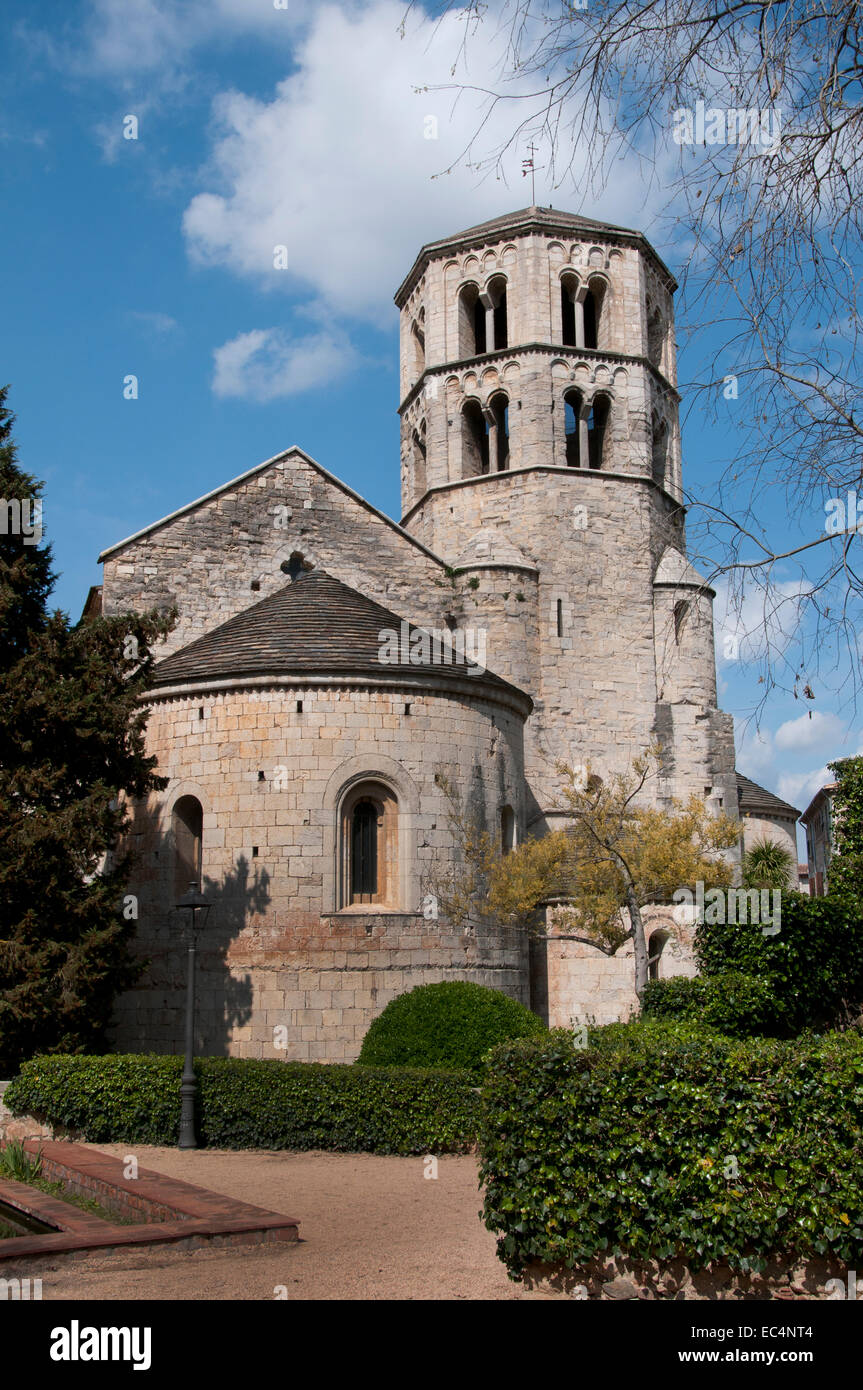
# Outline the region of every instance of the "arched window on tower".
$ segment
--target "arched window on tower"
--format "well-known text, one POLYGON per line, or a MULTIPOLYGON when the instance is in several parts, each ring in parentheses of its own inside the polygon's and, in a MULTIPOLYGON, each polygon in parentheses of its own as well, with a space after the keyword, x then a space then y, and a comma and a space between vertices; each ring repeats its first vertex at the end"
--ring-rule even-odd
POLYGON ((463 359, 481 355, 487 351, 486 340, 486 314, 485 307, 479 297, 479 291, 476 284, 470 283, 462 287, 459 293, 458 333, 459 343, 459 357, 463 359))
POLYGON ((603 312, 605 297, 605 282, 595 277, 590 283, 584 297, 583 311, 584 317, 584 346, 588 348, 597 349, 603 337, 603 312))
POLYGON ((411 324, 411 342, 413 354, 413 372, 414 380, 418 378, 425 368, 425 346, 424 323, 424 311, 420 311, 420 316, 411 324))
POLYGON ((426 477, 426 461, 427 457, 426 440, 426 423, 423 419, 417 429, 414 429, 412 436, 413 468, 414 478, 413 476, 414 495, 418 497, 424 494, 427 486, 426 477))
POLYGON ((610 409, 610 402, 607 396, 597 395, 592 400, 587 423, 588 449, 588 466, 592 469, 601 469, 606 463, 608 428, 610 409))
POLYGON ((470 477, 488 473, 490 459, 488 425, 479 402, 473 398, 464 403, 461 416, 462 424, 462 477, 470 477))
POLYGON ((398 906, 397 811, 396 798, 387 786, 377 782, 368 782, 358 786, 345 798, 341 815, 342 908, 372 905, 398 906))
POLYGON ((666 484, 667 456, 668 452, 668 432, 666 423, 655 414, 652 418, 652 474, 654 481, 664 488, 666 484))
POLYGON ((658 308, 652 312, 648 311, 648 357, 651 363, 659 370, 662 366, 662 357, 665 332, 663 320, 658 308))
POLYGON ((576 468, 581 467, 581 419, 583 404, 581 393, 574 389, 566 392, 564 397, 565 425, 566 466, 576 468))
POLYGON ((578 347, 578 338, 576 324, 576 297, 578 289, 578 280, 574 275, 566 274, 561 279, 561 299, 562 345, 567 346, 578 347))
POLYGON ((500 350, 508 347, 507 292, 507 283, 503 277, 498 276, 491 280, 487 288, 487 294, 492 306, 493 341, 487 343, 487 351, 500 350))
POLYGON ((171 825, 174 845, 174 891, 176 896, 181 896, 187 892, 191 882, 201 885, 203 812, 201 804, 194 796, 188 795, 178 799, 173 808, 171 825))
POLYGON ((489 459, 494 461, 495 471, 505 471, 509 466, 509 402, 506 395, 501 392, 493 396, 489 403, 492 419, 488 427, 488 447, 489 459))

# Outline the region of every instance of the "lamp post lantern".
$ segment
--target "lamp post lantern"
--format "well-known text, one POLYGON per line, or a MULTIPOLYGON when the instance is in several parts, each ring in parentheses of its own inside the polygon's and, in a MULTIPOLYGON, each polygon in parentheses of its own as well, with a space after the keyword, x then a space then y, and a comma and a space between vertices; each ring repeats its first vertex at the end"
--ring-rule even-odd
POLYGON ((190 935, 187 953, 187 984, 184 1068, 181 1083, 181 1114, 178 1147, 183 1150, 197 1148, 194 1123, 194 1113, 197 1085, 193 1067, 195 1023, 195 972, 197 913, 202 912, 201 926, 205 925, 209 912, 210 904, 203 896, 196 882, 192 881, 186 894, 174 904, 179 911, 188 911, 190 915, 190 935))

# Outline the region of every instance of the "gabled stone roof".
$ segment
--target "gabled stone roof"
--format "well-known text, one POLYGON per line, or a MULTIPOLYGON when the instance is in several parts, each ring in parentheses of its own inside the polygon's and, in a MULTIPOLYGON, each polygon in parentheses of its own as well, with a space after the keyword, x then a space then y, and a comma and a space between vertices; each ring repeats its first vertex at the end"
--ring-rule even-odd
POLYGON ((406 649, 409 657, 411 637, 426 630, 406 622, 386 608, 320 569, 305 574, 155 665, 150 690, 223 679, 289 675, 330 677, 347 676, 377 677, 379 681, 405 676, 415 683, 425 677, 489 687, 508 692, 529 708, 529 697, 513 685, 467 659, 480 653, 453 651, 451 663, 432 653, 430 661, 413 663, 400 654, 406 649), (385 630, 400 635, 396 660, 390 663, 382 657, 382 634, 385 630))
POLYGON ((737 777, 739 811, 743 813, 797 819, 801 816, 799 810, 738 772, 737 777))

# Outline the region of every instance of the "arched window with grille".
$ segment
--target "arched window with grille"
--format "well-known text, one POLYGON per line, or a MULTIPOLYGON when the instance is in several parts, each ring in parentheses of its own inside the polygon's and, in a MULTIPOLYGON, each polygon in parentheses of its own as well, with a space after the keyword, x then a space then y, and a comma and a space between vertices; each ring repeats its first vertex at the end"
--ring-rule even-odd
POLYGON ((398 906, 399 886, 397 847, 397 803, 394 794, 381 782, 368 782, 354 788, 344 801, 341 816, 342 907, 381 906, 394 907, 398 906))
POLYGON ((179 897, 186 893, 192 881, 200 887, 202 868, 203 812, 201 804, 195 796, 187 795, 178 799, 173 808, 171 825, 174 849, 174 893, 179 897))

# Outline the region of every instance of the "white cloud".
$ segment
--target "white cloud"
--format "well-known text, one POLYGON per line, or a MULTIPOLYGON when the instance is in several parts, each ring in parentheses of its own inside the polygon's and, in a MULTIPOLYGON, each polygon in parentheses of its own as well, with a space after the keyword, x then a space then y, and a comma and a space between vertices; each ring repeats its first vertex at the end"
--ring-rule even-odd
MULTIPOLYGON (((145 75, 155 76, 160 85, 174 86, 194 51, 216 43, 228 44, 240 37, 256 37, 269 45, 286 46, 296 39, 297 32, 310 10, 310 0, 289 0, 289 10, 276 9, 271 0, 90 0, 76 48, 63 44, 65 66, 80 75, 98 75, 124 83, 145 75)), ((61 56, 61 46, 48 33, 39 36, 57 58, 61 56)))
POLYGON ((796 752, 810 751, 815 748, 825 751, 831 751, 842 743, 847 735, 846 727, 836 714, 813 710, 780 725, 774 736, 774 743, 777 750, 783 751, 788 750, 796 752))
POLYGON ((811 771, 799 773, 783 773, 778 780, 778 795, 802 811, 804 811, 820 787, 834 780, 826 765, 822 766, 811 771))
POLYGON ((265 403, 325 385, 356 367, 361 359, 347 339, 336 334, 324 332, 292 339, 278 328, 254 330, 242 333, 213 351, 215 367, 212 385, 215 395, 265 403))
MULTIPOLYGON (((483 179, 459 161, 479 122, 485 98, 476 93, 433 90, 457 82, 481 88, 495 87, 503 51, 492 20, 468 45, 468 60, 460 57, 466 26, 457 11, 434 22, 423 16, 400 38, 398 30, 406 9, 403 0, 375 0, 359 9, 333 3, 315 6, 313 21, 292 52, 294 71, 279 84, 271 101, 234 91, 223 93, 214 104, 215 137, 207 179, 211 185, 188 204, 183 224, 191 256, 199 264, 222 267, 264 286, 308 290, 341 314, 392 323, 391 295, 422 243, 530 202, 529 183, 521 177, 524 141, 505 160, 508 187, 491 175, 483 179), (273 271, 273 247, 288 245, 290 271, 273 271)), ((607 196, 584 211, 616 222, 642 224, 649 209, 634 157, 618 169, 607 196)), ((584 156, 576 152, 571 193, 550 194, 539 173, 536 199, 578 210, 578 199, 587 193, 584 156)), ((525 111, 504 103, 493 113, 482 135, 483 153, 509 136, 525 111)), ((512 90, 530 91, 534 85, 525 77, 512 90)), ((541 147, 536 164, 547 163, 541 147)))

